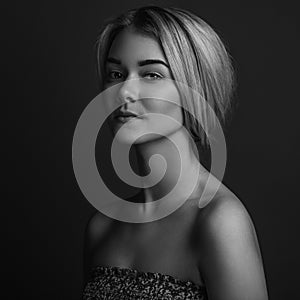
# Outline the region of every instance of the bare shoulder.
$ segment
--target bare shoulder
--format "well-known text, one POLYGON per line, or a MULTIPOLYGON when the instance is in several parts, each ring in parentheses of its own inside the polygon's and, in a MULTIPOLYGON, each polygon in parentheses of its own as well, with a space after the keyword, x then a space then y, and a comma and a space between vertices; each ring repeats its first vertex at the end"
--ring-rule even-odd
POLYGON ((267 291, 262 259, 254 225, 252 220, 247 210, 241 201, 234 195, 230 193, 224 193, 223 195, 219 195, 203 208, 199 210, 197 217, 196 232, 198 267, 205 281, 211 299, 249 299, 264 300, 268 299, 267 291))
POLYGON ((108 230, 112 220, 108 217, 101 213, 97 211, 88 219, 86 225, 84 234, 83 257, 83 281, 84 287, 88 279, 90 270, 93 264, 93 259, 95 250, 99 242, 108 230))
POLYGON ((219 248, 226 247, 234 247, 240 244, 242 244, 254 247, 260 256, 259 247, 255 227, 252 218, 244 205, 238 197, 231 193, 224 193, 223 195, 219 195, 213 199, 210 203, 200 210, 197 216, 196 230, 199 247, 205 251, 209 251, 208 247, 212 246, 212 244, 218 245, 219 248))
POLYGON ((101 213, 97 211, 88 219, 88 220, 86 224, 85 231, 85 238, 91 242, 102 237, 108 229, 111 223, 112 223, 112 219, 101 213))
POLYGON ((207 205, 199 211, 197 220, 201 226, 198 228, 202 228, 205 230, 232 230, 236 228, 240 230, 253 230, 254 226, 251 218, 248 211, 244 205, 238 197, 231 193, 224 193, 216 197, 207 205))
POLYGON ((98 211, 92 215, 87 222, 85 229, 84 238, 84 261, 89 262, 88 264, 92 261, 93 255, 93 254, 99 243, 108 231, 113 220, 98 211))

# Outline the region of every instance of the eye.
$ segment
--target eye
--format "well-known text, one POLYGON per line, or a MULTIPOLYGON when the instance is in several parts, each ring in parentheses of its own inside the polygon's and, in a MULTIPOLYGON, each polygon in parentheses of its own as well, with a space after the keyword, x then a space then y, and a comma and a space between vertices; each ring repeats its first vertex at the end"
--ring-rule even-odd
POLYGON ((117 79, 121 79, 122 75, 123 76, 121 72, 115 71, 109 71, 107 74, 108 79, 117 80, 117 79))
POLYGON ((161 79, 162 79, 163 76, 157 73, 151 72, 148 73, 147 74, 146 72, 145 77, 147 77, 152 80, 161 79))

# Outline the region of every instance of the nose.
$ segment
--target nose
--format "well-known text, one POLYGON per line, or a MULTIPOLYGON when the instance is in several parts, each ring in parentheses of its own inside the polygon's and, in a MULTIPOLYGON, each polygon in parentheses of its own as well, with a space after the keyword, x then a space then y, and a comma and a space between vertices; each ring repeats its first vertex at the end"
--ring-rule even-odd
POLYGON ((118 94, 118 98, 119 102, 123 103, 134 102, 138 99, 139 95, 139 93, 138 80, 134 79, 128 79, 121 83, 121 87, 119 89, 118 94))

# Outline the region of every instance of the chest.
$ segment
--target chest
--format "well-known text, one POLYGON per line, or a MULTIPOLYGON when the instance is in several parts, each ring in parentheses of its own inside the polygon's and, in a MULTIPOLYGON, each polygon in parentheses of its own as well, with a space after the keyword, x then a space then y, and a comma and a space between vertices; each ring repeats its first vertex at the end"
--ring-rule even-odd
POLYGON ((170 275, 181 280, 191 280, 197 284, 204 285, 197 266, 196 254, 194 247, 194 233, 193 235, 194 214, 190 212, 188 215, 177 215, 177 218, 171 218, 150 223, 138 224, 114 223, 103 237, 94 252, 92 264, 97 265, 116 266, 135 269, 148 272, 157 272, 170 275))

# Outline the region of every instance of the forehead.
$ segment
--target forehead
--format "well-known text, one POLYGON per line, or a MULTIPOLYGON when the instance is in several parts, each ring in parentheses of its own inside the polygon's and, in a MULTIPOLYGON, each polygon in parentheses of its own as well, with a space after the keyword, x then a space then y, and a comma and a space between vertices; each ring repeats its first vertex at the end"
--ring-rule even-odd
POLYGON ((119 59, 123 62, 128 61, 135 61, 143 59, 156 58, 165 59, 164 53, 156 39, 142 34, 137 32, 133 29, 129 27, 121 31, 115 38, 112 44, 109 52, 109 56, 119 59))

